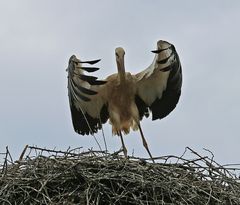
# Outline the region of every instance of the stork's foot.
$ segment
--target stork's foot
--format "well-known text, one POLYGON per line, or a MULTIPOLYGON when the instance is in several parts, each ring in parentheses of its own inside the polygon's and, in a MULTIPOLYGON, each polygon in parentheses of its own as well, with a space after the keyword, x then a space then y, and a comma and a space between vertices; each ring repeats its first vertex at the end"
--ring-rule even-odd
POLYGON ((128 158, 127 154, 127 150, 125 146, 123 147, 122 148, 123 152, 125 157, 128 158))
POLYGON ((121 131, 119 131, 118 134, 120 136, 122 145, 122 149, 125 157, 127 158, 127 149, 125 145, 121 131))
POLYGON ((143 145, 147 151, 153 163, 155 163, 155 162, 149 149, 148 146, 148 145, 146 141, 144 137, 143 140, 143 145))
POLYGON ((139 123, 139 128, 142 140, 143 144, 143 145, 147 151, 150 157, 153 162, 154 164, 155 162, 149 149, 148 146, 147 142, 143 134, 140 124, 139 123))

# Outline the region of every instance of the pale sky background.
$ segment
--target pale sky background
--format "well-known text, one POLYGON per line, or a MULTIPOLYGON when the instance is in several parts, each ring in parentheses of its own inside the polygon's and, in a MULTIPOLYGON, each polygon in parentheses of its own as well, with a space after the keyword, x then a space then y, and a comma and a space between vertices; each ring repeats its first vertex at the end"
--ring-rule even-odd
MULTIPOLYGON (((204 155, 203 147, 213 151, 216 161, 223 163, 240 163, 240 129, 240 84, 239 80, 240 72, 240 1, 206 0, 197 1, 187 0, 178 1, 144 0, 101 0, 71 1, 47 0, 36 1, 28 0, 12 0, 6 1, 0 0, 0 126, 0 152, 6 151, 4 147, 8 146, 14 158, 18 158, 21 152, 26 144, 49 148, 65 149, 83 146, 85 150, 92 147, 97 149, 96 143, 91 136, 80 136, 73 131, 67 93, 67 76, 66 69, 69 57, 73 54, 84 60, 100 58, 103 60, 97 65, 102 68, 95 75, 103 78, 116 71, 114 48, 121 45, 126 51, 126 69, 131 72, 136 73, 147 67, 153 61, 153 55, 150 51, 155 49, 157 40, 161 39, 166 40, 174 44, 179 54, 182 64, 184 81, 180 101, 176 109, 165 119, 152 122, 150 118, 142 121, 142 126, 150 148, 154 156, 169 155, 181 155, 187 145, 204 155)), ((134 149, 135 156, 148 157, 138 132, 133 132, 124 138, 130 155, 134 149)), ((106 124, 104 129, 107 140, 108 147, 111 152, 119 149, 121 145, 119 137, 112 137, 110 125, 106 124)), ((101 132, 96 136, 101 142, 103 147, 101 132)))

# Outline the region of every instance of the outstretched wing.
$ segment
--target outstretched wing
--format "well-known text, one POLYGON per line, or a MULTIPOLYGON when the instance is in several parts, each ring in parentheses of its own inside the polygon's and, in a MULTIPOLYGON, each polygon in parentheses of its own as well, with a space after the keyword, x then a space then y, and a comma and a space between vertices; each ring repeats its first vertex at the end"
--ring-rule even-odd
POLYGON ((152 113, 152 120, 161 119, 167 116, 176 106, 179 100, 181 94, 182 78, 182 72, 180 60, 178 55, 173 45, 165 41, 161 40, 157 42, 157 50, 151 52, 156 53, 155 57, 152 63, 148 68, 141 72, 135 75, 136 79, 136 83, 137 91, 135 101, 139 111, 140 119, 144 116, 149 116, 149 108, 152 113))
POLYGON ((85 63, 94 64, 101 60, 87 61, 81 61, 74 55, 70 57, 68 67, 67 69, 68 73, 68 91, 69 101, 72 119, 73 126, 75 131, 81 135, 90 134, 96 133, 102 126, 102 124, 106 122, 108 118, 108 113, 106 101, 104 99, 104 90, 106 81, 97 80, 97 77, 85 75, 83 71, 94 72, 100 68, 94 67, 85 67, 81 65, 85 63))

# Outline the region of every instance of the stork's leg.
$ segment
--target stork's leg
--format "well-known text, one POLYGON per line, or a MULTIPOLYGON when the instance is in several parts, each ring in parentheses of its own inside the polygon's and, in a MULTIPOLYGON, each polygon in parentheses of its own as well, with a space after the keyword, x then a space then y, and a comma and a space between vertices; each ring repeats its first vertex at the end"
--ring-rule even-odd
POLYGON ((123 140, 123 137, 121 131, 119 131, 118 134, 120 136, 123 150, 124 154, 124 155, 127 159, 127 150, 123 140))
POLYGON ((147 151, 150 157, 153 162, 154 164, 155 162, 149 149, 148 146, 147 142, 144 136, 141 128, 140 123, 138 125, 142 139, 143 145, 147 151))

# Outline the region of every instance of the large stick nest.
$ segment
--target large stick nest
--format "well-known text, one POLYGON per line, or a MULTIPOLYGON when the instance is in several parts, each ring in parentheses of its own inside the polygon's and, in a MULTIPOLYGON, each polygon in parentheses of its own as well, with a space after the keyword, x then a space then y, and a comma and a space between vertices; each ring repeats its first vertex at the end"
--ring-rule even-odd
POLYGON ((240 184, 236 172, 237 168, 231 168, 228 166, 222 166, 214 161, 211 152, 208 152, 211 157, 205 156, 201 156, 190 148, 186 148, 186 152, 190 152, 194 158, 190 160, 184 158, 184 155, 180 157, 172 156, 165 156, 156 158, 157 163, 153 164, 146 159, 131 157, 127 159, 117 153, 110 154, 105 152, 88 150, 88 152, 82 152, 78 149, 63 151, 48 150, 36 147, 27 146, 24 150, 18 161, 13 162, 10 154, 7 148, 4 154, 4 162, 0 164, 0 204, 90 204, 169 204, 179 204, 183 205, 188 204, 224 204, 228 205, 233 204, 240 204, 240 184))

